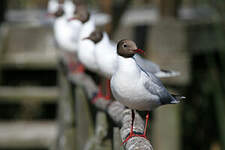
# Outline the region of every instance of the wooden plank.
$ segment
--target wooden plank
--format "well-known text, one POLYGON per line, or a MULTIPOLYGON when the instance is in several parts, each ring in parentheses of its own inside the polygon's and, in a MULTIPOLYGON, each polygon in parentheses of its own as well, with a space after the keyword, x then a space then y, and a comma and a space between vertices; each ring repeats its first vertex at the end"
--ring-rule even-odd
POLYGON ((85 147, 86 150, 112 150, 112 143, 111 139, 107 138, 108 132, 108 126, 107 117, 105 113, 98 110, 96 118, 95 133, 90 139, 86 142, 85 147))
POLYGON ((124 148, 125 147, 121 146, 122 141, 120 135, 120 131, 118 127, 114 127, 113 130, 113 150, 124 150, 124 148))
POLYGON ((163 79, 164 82, 173 85, 177 85, 184 86, 190 83, 190 55, 188 50, 187 49, 188 45, 186 30, 186 26, 181 22, 177 20, 169 18, 165 18, 161 20, 154 26, 153 26, 150 34, 149 41, 147 41, 147 58, 158 64, 162 69, 179 71, 181 75, 176 77, 172 78, 163 79))
POLYGON ((73 91, 71 83, 67 80, 66 76, 63 74, 61 70, 59 72, 59 78, 60 92, 58 104, 58 112, 59 122, 62 130, 72 127, 75 125, 75 100, 73 96, 73 91))
POLYGON ((67 80, 66 75, 62 72, 62 68, 59 68, 59 77, 60 93, 60 97, 58 103, 58 133, 57 137, 56 148, 59 150, 74 150, 77 145, 76 135, 75 116, 75 101, 73 93, 73 87, 71 83, 67 80))
POLYGON ((55 102, 56 98, 57 100, 59 96, 58 93, 58 88, 56 87, 37 87, 33 86, 25 87, 2 87, 4 86, 0 87, 0 97, 1 101, 12 102, 18 102, 21 100, 25 100, 43 102, 55 102))
POLYGON ((56 69, 57 61, 56 62, 56 57, 54 53, 46 54, 41 52, 37 53, 34 53, 22 52, 18 54, 15 54, 13 53, 5 55, 3 59, 1 61, 1 66, 5 68, 10 68, 27 69, 33 70, 40 69, 56 69))
POLYGON ((4 24, 4 27, 8 30, 7 34, 5 34, 3 38, 4 40, 3 46, 2 48, 4 52, 2 56, 1 63, 2 67, 10 67, 25 68, 34 69, 38 68, 38 69, 42 68, 47 69, 56 68, 56 50, 54 44, 54 40, 53 40, 51 28, 47 27, 26 26, 14 25, 16 26, 11 26, 8 24, 4 24))
POLYGON ((98 150, 112 150, 112 144, 110 139, 106 139, 106 138, 108 134, 108 129, 109 127, 107 119, 106 113, 98 111, 97 113, 96 120, 95 134, 94 137, 96 142, 95 143, 95 149, 98 150))
MULTIPOLYGON (((174 70, 179 71, 182 75, 172 78, 163 79, 162 81, 169 84, 173 85, 186 86, 190 81, 190 60, 189 53, 187 50, 187 39, 186 32, 184 24, 177 20, 172 18, 165 18, 160 20, 156 25, 152 27, 152 30, 150 36, 151 41, 146 43, 150 44, 148 46, 151 51, 148 51, 148 58, 152 58, 152 60, 161 66, 161 68, 168 70, 174 70)), ((155 118, 153 131, 156 131, 152 139, 155 139, 154 144, 155 149, 160 150, 180 150, 180 143, 179 141, 180 137, 179 132, 180 126, 179 122, 180 116, 178 109, 179 105, 175 106, 165 106, 163 110, 163 108, 159 108, 154 114, 157 119, 155 118)))
POLYGON ((78 143, 77 144, 76 128, 70 127, 72 128, 69 128, 65 129, 60 137, 59 142, 58 140, 59 144, 57 148, 56 146, 56 149, 53 150, 59 149, 57 150, 75 150, 75 148, 78 143))
POLYGON ((181 0, 169 0, 171 1, 163 0, 154 0, 159 9, 160 15, 162 17, 176 17, 178 13, 178 7, 180 6, 181 0))
POLYGON ((93 120, 90 108, 89 109, 89 105, 84 93, 84 92, 80 87, 76 88, 76 113, 75 113, 77 129, 77 142, 79 143, 76 148, 79 150, 83 150, 87 142, 94 134, 94 127, 93 120))
POLYGON ((18 121, 16 122, 0 122, 0 147, 3 148, 18 148, 22 149, 37 148, 49 148, 56 138, 56 123, 54 122, 50 122, 44 121, 46 122, 34 121, 30 122, 22 121, 18 121))
MULTIPOLYGON (((3 56, 4 49, 4 45, 6 38, 5 38, 8 32, 8 28, 6 28, 4 24, 1 24, 0 27, 0 60, 2 60, 3 56)), ((2 67, 0 62, 0 85, 2 81, 2 67)))
POLYGON ((164 106, 156 110, 154 114, 156 115, 154 115, 153 130, 152 136, 153 138, 154 148, 158 150, 180 150, 180 146, 181 141, 180 134, 180 116, 179 109, 180 105, 167 105, 169 106, 164 106))

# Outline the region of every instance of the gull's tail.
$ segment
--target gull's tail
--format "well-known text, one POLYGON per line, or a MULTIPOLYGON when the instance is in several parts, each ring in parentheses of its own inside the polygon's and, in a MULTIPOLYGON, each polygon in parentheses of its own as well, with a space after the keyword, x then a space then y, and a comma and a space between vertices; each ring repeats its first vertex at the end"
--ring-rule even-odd
POLYGON ((174 104, 181 103, 179 102, 183 100, 187 98, 184 96, 179 95, 171 94, 173 97, 173 99, 170 103, 170 104, 174 104))
POLYGON ((159 78, 163 78, 172 77, 179 76, 180 74, 180 72, 173 71, 171 70, 172 71, 168 70, 161 70, 158 72, 154 74, 159 78))

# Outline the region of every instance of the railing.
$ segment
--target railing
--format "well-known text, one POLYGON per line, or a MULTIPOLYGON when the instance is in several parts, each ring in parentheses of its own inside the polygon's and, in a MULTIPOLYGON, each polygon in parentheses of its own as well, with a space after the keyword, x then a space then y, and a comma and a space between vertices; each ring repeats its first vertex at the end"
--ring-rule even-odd
MULTIPOLYGON (((152 146, 148 140, 144 138, 140 137, 135 137, 131 138, 128 142, 123 145, 121 144, 124 139, 129 135, 131 123, 131 110, 125 108, 125 106, 114 100, 112 101, 107 101, 103 99, 98 99, 93 105, 90 101, 94 94, 98 91, 97 87, 90 76, 86 74, 67 74, 63 73, 63 68, 62 64, 59 68, 59 81, 61 92, 60 94, 61 96, 58 103, 59 105, 58 114, 59 118, 58 125, 59 125, 58 130, 59 130, 57 143, 56 146, 58 149, 69 150, 93 150, 102 149, 106 150, 131 149, 140 149, 153 150, 152 146)), ((135 132, 143 133, 144 129, 144 122, 140 115, 136 112, 134 127, 135 132)))

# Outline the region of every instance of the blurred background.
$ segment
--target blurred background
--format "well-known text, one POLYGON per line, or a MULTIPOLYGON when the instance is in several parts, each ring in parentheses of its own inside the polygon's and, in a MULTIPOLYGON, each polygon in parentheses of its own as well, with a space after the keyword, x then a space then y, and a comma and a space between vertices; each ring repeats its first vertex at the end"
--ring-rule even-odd
MULTIPOLYGON (((84 0, 93 12, 103 14, 99 18, 105 20, 106 24, 100 26, 110 34, 111 38, 115 41, 126 38, 135 40, 140 48, 144 49, 147 53, 146 57, 159 64, 162 68, 175 70, 181 72, 181 76, 163 80, 169 90, 186 96, 186 101, 181 104, 174 106, 164 106, 158 109, 151 114, 150 131, 150 140, 156 150, 195 150, 199 149, 210 150, 225 150, 225 0, 121 0, 84 0)), ((57 69, 57 59, 55 51, 54 40, 52 32, 52 20, 46 17, 46 11, 48 0, 0 0, 0 7, 0 125, 0 150, 15 150, 19 149, 28 150, 40 150, 55 149, 51 147, 56 140, 57 134, 57 101, 60 95, 58 86, 57 69)))

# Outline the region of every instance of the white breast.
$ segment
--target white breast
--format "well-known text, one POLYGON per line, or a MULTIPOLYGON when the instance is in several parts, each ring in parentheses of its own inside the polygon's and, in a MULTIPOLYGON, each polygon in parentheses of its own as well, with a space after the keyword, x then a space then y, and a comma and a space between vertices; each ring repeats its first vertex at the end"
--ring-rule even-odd
POLYGON ((77 41, 79 34, 79 29, 81 26, 81 24, 71 25, 67 20, 65 16, 59 18, 55 21, 54 28, 54 32, 56 40, 60 47, 61 48, 67 51, 77 52, 77 41))
POLYGON ((87 39, 85 40, 80 41, 78 53, 78 57, 80 61, 84 66, 85 64, 85 67, 92 71, 97 71, 98 69, 95 58, 94 52, 95 46, 94 42, 93 42, 90 40, 87 39))
POLYGON ((58 9, 59 6, 58 1, 54 0, 50 0, 48 3, 47 9, 48 13, 55 13, 58 9))
POLYGON ((119 55, 118 69, 111 79, 111 87, 113 95, 116 99, 117 100, 126 106, 132 109, 135 109, 144 111, 148 111, 158 106, 158 97, 153 95, 144 87, 144 83, 147 78, 148 78, 146 74, 141 71, 137 66, 134 60, 131 58, 124 60, 122 60, 126 58, 121 58, 119 55))
POLYGON ((84 38, 89 37, 89 36, 95 29, 95 24, 92 19, 88 19, 90 20, 88 21, 87 22, 83 24, 82 28, 80 30, 79 40, 83 40, 84 38))
POLYGON ((104 34, 102 41, 96 45, 95 55, 96 57, 97 64, 99 67, 100 72, 106 77, 108 78, 112 78, 111 77, 116 70, 117 62, 117 57, 116 50, 113 48, 116 48, 112 46, 109 40, 106 36, 108 35, 104 34))
POLYGON ((68 19, 72 17, 76 8, 74 4, 71 0, 66 0, 63 5, 63 8, 65 12, 65 14, 67 18, 68 19))

